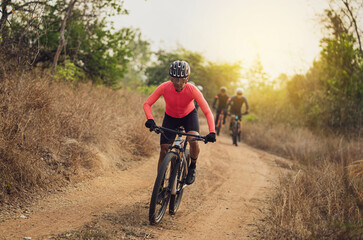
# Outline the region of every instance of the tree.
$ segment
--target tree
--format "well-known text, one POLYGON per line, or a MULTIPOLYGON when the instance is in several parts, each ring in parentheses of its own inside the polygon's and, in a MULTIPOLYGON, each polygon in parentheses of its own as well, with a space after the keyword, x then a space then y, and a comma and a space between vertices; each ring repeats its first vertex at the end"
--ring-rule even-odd
POLYGON ((147 85, 157 85, 161 84, 161 83, 169 80, 169 68, 172 62, 176 60, 181 59, 181 54, 176 52, 167 52, 163 50, 159 50, 159 51, 155 53, 157 59, 151 66, 146 69, 145 74, 147 79, 146 82, 147 85))
POLYGON ((172 52, 167 52, 160 49, 156 54, 158 60, 146 69, 147 85, 158 85, 161 83, 169 80, 169 68, 171 63, 176 60, 184 60, 188 62, 191 69, 191 73, 189 81, 193 82, 197 85, 202 85, 204 89, 203 94, 207 99, 211 100, 219 90, 222 85, 231 88, 239 83, 241 76, 241 67, 239 63, 230 64, 228 63, 218 63, 210 62, 206 63, 204 56, 197 52, 193 52, 182 48, 180 48, 172 52))
MULTIPOLYGON (((37 66, 46 69, 51 67, 54 74, 60 67, 63 72, 81 72, 75 76, 85 76, 95 83, 105 84, 109 86, 115 86, 125 74, 127 69, 127 64, 132 55, 131 44, 136 36, 133 30, 126 28, 116 32, 112 27, 112 23, 106 21, 107 17, 116 14, 127 14, 127 10, 123 9, 123 1, 111 0, 97 0, 93 1, 81 0, 70 0, 34 1, 28 0, 17 2, 10 0, 2 0, 2 13, 0 21, 1 33, 5 37, 0 40, 0 74, 25 71, 37 66)), ((60 74, 65 77, 70 74, 60 74)))
POLYGON ((125 85, 133 87, 138 86, 143 84, 145 80, 145 71, 149 64, 152 53, 150 49, 150 43, 142 39, 141 32, 137 29, 132 31, 136 32, 135 33, 135 38, 128 44, 129 48, 132 55, 129 59, 129 61, 127 64, 127 71, 122 81, 125 88, 125 85))
POLYGON ((350 34, 354 35, 357 40, 355 44, 357 44, 360 50, 361 54, 363 54, 362 48, 361 37, 362 31, 358 25, 357 19, 362 15, 363 2, 358 0, 330 0, 330 9, 327 9, 325 18, 323 18, 323 22, 327 23, 325 24, 326 29, 331 30, 335 37, 336 38, 342 34, 350 34))
MULTIPOLYGON (((351 15, 342 15, 345 10, 333 9, 326 10, 325 27, 331 33, 321 41, 322 50, 320 54, 320 59, 316 61, 305 76, 295 75, 287 86, 291 102, 298 108, 302 116, 310 127, 323 129, 328 128, 336 130, 344 130, 359 129, 361 126, 361 120, 363 112, 363 56, 360 48, 360 44, 357 44, 357 40, 354 36, 355 31, 351 31, 352 22, 347 17, 351 15)), ((342 5, 343 9, 346 6, 342 5)), ((346 3, 348 1, 341 1, 346 3)))
POLYGON ((68 7, 67 11, 62 21, 60 32, 60 40, 58 48, 54 57, 52 68, 52 75, 54 75, 56 70, 56 67, 58 63, 59 56, 63 47, 64 43, 64 33, 66 25, 68 19, 71 14, 73 7, 77 0, 71 0, 68 7))
POLYGON ((264 71, 263 66, 260 60, 260 58, 258 55, 254 63, 248 70, 244 77, 248 80, 248 87, 251 89, 260 89, 265 87, 270 84, 268 82, 269 77, 267 73, 264 71))

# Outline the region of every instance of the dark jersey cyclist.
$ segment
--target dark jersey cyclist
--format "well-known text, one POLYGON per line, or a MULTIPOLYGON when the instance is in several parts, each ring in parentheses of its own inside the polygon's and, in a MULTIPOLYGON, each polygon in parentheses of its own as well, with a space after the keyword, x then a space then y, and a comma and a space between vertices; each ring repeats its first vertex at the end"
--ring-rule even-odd
POLYGON ((220 89, 220 93, 217 95, 216 96, 213 103, 213 109, 216 109, 216 115, 215 124, 217 124, 220 113, 221 115, 222 109, 224 112, 224 119, 223 124, 225 124, 225 121, 227 113, 228 112, 224 111, 226 107, 227 103, 229 99, 229 97, 226 92, 226 88, 225 87, 221 87, 220 89), (218 103, 217 108, 216 105, 217 101, 218 103))
MULTIPOLYGON (((241 88, 237 88, 236 93, 236 95, 231 98, 228 102, 226 107, 226 111, 227 113, 229 108, 229 113, 232 115, 237 115, 239 119, 240 120, 241 120, 242 114, 242 107, 244 103, 245 105, 245 113, 246 115, 249 111, 249 107, 247 99, 244 95, 243 97, 243 89, 241 88)), ((231 124, 233 120, 233 116, 231 119, 231 124)))
MULTIPOLYGON (((169 69, 169 73, 171 80, 163 83, 151 94, 144 104, 143 107, 147 119, 145 126, 152 130, 155 128, 156 124, 153 119, 151 107, 161 96, 163 96, 166 104, 165 109, 165 115, 163 121, 162 126, 166 128, 173 129, 183 126, 186 132, 199 135, 199 124, 198 115, 194 105, 193 101, 196 100, 207 119, 210 133, 206 137, 207 142, 214 142, 216 141, 213 115, 208 105, 201 92, 194 85, 187 83, 190 75, 190 68, 188 62, 179 60, 173 62, 169 69)), ((190 141, 190 151, 191 163, 189 167, 188 175, 186 180, 187 184, 192 184, 195 179, 196 162, 200 151, 199 146, 197 141, 190 141)), ((175 134, 166 131, 165 136, 162 133, 160 140, 161 147, 158 165, 158 170, 166 154, 169 147, 173 142, 176 136, 175 134)), ((188 137, 188 140, 193 139, 188 137)))

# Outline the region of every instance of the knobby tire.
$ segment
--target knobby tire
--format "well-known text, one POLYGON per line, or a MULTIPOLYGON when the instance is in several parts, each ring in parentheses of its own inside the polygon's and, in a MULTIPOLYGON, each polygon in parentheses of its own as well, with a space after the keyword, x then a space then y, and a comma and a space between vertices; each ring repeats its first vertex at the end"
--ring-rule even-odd
POLYGON ((169 214, 174 215, 177 211, 179 207, 182 198, 183 192, 183 186, 184 186, 187 175, 187 169, 189 165, 190 161, 189 150, 188 148, 185 152, 185 156, 187 161, 186 166, 184 162, 181 162, 181 165, 177 164, 176 179, 177 183, 176 188, 176 195, 171 195, 169 207, 169 214))
POLYGON ((150 203, 149 214, 149 220, 152 225, 159 223, 163 217, 165 213, 170 199, 171 187, 173 186, 173 182, 175 178, 176 171, 173 171, 173 164, 175 164, 178 156, 173 153, 169 152, 165 157, 159 170, 154 186, 150 203), (158 199, 161 199, 160 203, 158 203, 158 199), (159 210, 158 205, 161 205, 159 210))
POLYGON ((236 120, 233 124, 233 131, 232 135, 233 143, 235 146, 238 146, 238 123, 236 120))

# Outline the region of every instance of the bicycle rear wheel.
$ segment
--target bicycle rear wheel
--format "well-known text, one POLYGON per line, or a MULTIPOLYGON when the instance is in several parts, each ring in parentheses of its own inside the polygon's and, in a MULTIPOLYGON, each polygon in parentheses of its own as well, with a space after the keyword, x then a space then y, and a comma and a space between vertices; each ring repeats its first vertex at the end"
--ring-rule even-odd
POLYGON ((177 182, 176 187, 176 195, 171 195, 169 207, 169 214, 174 215, 177 211, 179 207, 182 197, 184 188, 185 180, 187 176, 187 169, 190 161, 189 150, 188 148, 185 152, 186 162, 187 163, 182 162, 179 164, 177 164, 176 179, 177 182))
POLYGON ((161 166, 155 182, 150 203, 149 214, 149 220, 151 225, 156 224, 160 222, 164 215, 168 205, 170 198, 171 188, 172 188, 175 177, 172 176, 173 172, 173 167, 176 163, 177 157, 174 153, 169 152, 165 157, 161 166))

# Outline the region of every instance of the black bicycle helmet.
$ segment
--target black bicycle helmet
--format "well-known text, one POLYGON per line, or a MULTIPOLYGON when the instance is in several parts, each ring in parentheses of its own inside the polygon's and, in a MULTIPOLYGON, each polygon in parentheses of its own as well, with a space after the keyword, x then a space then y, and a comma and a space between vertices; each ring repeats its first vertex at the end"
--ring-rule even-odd
POLYGON ((172 63, 170 67, 169 74, 171 77, 180 78, 185 78, 189 76, 190 74, 190 68, 189 64, 185 61, 183 61, 177 60, 172 63))

